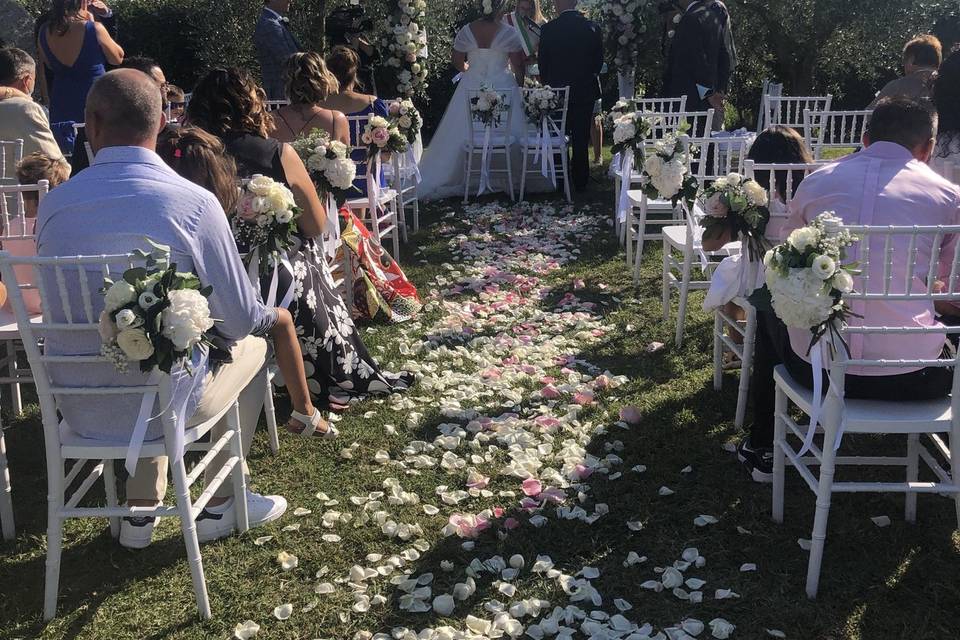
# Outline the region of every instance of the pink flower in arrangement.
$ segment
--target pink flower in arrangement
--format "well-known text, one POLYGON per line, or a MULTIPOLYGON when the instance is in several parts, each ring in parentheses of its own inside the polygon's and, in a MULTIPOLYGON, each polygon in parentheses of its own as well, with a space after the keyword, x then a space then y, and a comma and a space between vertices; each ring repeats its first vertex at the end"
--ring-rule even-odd
POLYGON ((541 392, 543 397, 547 399, 556 399, 561 396, 560 392, 552 384, 548 384, 541 392))
POLYGON ((416 62, 417 58, 415 53, 407 53, 405 57, 406 61, 410 63, 412 63, 416 62))
POLYGON ((361 140, 363 144, 367 145, 371 144, 372 140, 371 136, 367 133, 366 132, 361 135, 361 140))
POLYGON ((453 526, 457 535, 462 538, 476 538, 479 534, 490 526, 489 520, 480 515, 466 514, 455 514, 450 516, 449 520, 449 524, 453 526))
POLYGON ((237 215, 242 219, 246 221, 251 221, 256 219, 259 214, 255 212, 252 205, 253 201, 252 197, 247 196, 241 199, 237 206, 237 215))
POLYGON ((384 147, 389 142, 390 134, 386 128, 380 127, 374 129, 371 135, 372 142, 380 147, 384 147))
POLYGON ((523 493, 527 496, 534 497, 540 494, 543 490, 541 482, 535 478, 529 478, 523 481, 522 486, 523 493))
POLYGON ((398 116, 400 109, 400 105, 396 102, 392 102, 389 107, 389 114, 392 116, 398 116))

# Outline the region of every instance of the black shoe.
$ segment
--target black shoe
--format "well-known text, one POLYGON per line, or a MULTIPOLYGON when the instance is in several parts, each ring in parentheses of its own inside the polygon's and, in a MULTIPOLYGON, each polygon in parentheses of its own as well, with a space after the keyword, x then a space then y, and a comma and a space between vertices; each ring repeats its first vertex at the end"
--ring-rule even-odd
POLYGON ((771 483, 773 480, 773 472, 772 467, 773 457, 772 448, 756 448, 752 447, 749 437, 745 437, 737 446, 737 456, 739 461, 744 464, 750 469, 753 480, 759 483, 771 483))

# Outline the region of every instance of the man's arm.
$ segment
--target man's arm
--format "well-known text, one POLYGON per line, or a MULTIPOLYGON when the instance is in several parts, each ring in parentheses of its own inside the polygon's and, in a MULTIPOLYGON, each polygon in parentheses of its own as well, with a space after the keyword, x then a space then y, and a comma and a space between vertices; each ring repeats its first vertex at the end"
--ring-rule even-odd
POLYGON ((283 63, 289 56, 296 52, 295 47, 288 45, 283 26, 275 19, 266 19, 259 23, 254 35, 255 44, 263 56, 275 60, 278 65, 283 63))
POLYGON ((553 58, 552 27, 548 24, 542 26, 541 33, 541 37, 539 45, 537 61, 542 82, 546 85, 550 85, 550 71, 552 67, 553 58))

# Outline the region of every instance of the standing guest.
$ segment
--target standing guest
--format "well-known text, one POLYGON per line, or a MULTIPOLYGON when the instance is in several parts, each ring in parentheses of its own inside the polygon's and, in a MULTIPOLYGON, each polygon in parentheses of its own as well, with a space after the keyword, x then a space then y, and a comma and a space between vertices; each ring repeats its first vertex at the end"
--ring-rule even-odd
POLYGON ((52 133, 47 116, 42 107, 31 98, 36 82, 36 63, 25 51, 14 48, 0 49, 0 140, 11 140, 22 139, 24 143, 24 156, 38 152, 55 159, 62 159, 63 155, 52 133))
POLYGON ((910 40, 904 48, 902 58, 904 75, 887 83, 878 93, 867 109, 874 109, 880 100, 891 97, 904 97, 916 100, 926 99, 930 97, 933 82, 942 61, 942 45, 938 38, 932 35, 923 35, 910 40))
MULTIPOLYGON (((237 161, 240 176, 264 175, 289 186, 302 213, 298 221, 300 246, 288 256, 292 269, 282 265, 278 272, 278 291, 287 291, 292 285, 297 292, 289 306, 300 336, 309 388, 319 399, 320 405, 337 411, 346 409, 350 401, 371 394, 386 394, 407 389, 414 380, 410 374, 395 375, 382 371, 367 351, 343 301, 337 292, 318 237, 322 234, 326 220, 326 213, 303 163, 290 145, 268 138, 272 123, 266 108, 263 92, 244 71, 237 69, 215 69, 199 80, 187 110, 187 118, 192 125, 200 127, 222 139, 228 151, 237 161)), ((269 287, 270 275, 265 278, 263 291, 269 287)))
POLYGON ((522 45, 524 53, 527 57, 527 75, 534 78, 538 77, 540 73, 534 73, 533 65, 536 65, 542 26, 547 22, 541 8, 540 0, 518 0, 516 4, 516 10, 504 16, 503 22, 515 31, 522 45))
POLYGON ((302 50, 302 48, 290 29, 288 14, 292 0, 265 0, 253 37, 261 70, 261 78, 269 100, 282 100, 284 96, 284 85, 282 75, 283 64, 290 55, 302 50))
MULTIPOLYGON (((229 155, 220 139, 195 127, 166 128, 159 138, 157 151, 167 164, 183 177, 213 193, 229 217, 234 213, 239 199, 236 163, 229 155)), ((293 407, 292 419, 287 423, 288 431, 306 436, 332 438, 339 434, 322 417, 321 413, 313 406, 305 373, 304 362, 292 317, 287 309, 278 309, 278 322, 270 331, 278 365, 293 407)))
POLYGON ((960 161, 960 50, 954 50, 941 65, 933 83, 932 94, 932 102, 938 113, 939 120, 937 144, 934 154, 934 160, 946 160, 954 162, 960 161))
MULTIPOLYGON (((174 403, 187 405, 188 424, 198 424, 220 413, 239 391, 241 442, 244 455, 249 449, 263 406, 267 345, 262 338, 277 324, 278 310, 265 307, 259 300, 239 256, 223 209, 212 194, 175 174, 155 152, 157 136, 164 124, 160 95, 155 82, 137 70, 123 69, 110 72, 93 85, 86 108, 87 134, 97 157, 90 168, 51 192, 40 205, 37 226, 37 247, 39 256, 103 255, 127 253, 136 248, 148 249, 144 237, 171 247, 171 259, 182 271, 191 271, 214 290, 208 301, 220 336, 231 345, 231 360, 213 370, 200 350, 195 352, 191 367, 200 384, 186 384, 186 369, 173 369, 174 403)), ((139 394, 115 397, 109 404, 89 402, 84 396, 61 398, 57 406, 73 431, 82 437, 110 441, 132 438, 128 428, 135 423, 141 401, 139 394)), ((195 521, 199 540, 208 541, 229 535, 235 530, 234 500, 246 498, 251 528, 280 518, 288 505, 281 496, 262 496, 248 491, 247 496, 233 496, 233 483, 226 482, 218 489, 195 521)), ((141 459, 127 483, 127 505, 154 507, 164 499, 167 483, 167 458, 141 459)), ((85 365, 82 381, 69 368, 51 370, 54 385, 91 386, 144 385, 147 376, 134 371, 119 373, 111 364, 103 364, 97 369, 85 365)), ((45 345, 47 354, 100 354, 99 334, 67 335, 47 335, 45 345)), ((128 516, 121 524, 120 544, 134 549, 149 546, 156 518, 128 516)), ((207 482, 220 471, 230 452, 226 450, 212 460, 207 471, 207 482)), ((163 436, 159 421, 150 421, 145 440, 163 436)), ((215 442, 225 427, 226 418, 211 431, 215 442)), ((55 322, 63 312, 58 308, 50 311, 55 322)), ((78 305, 73 313, 83 315, 78 305)))
MULTIPOLYGON (((678 5, 683 13, 672 40, 667 58, 664 91, 666 97, 687 97, 686 105, 689 111, 705 111, 712 108, 716 111, 723 111, 734 60, 730 57, 735 54, 730 48, 732 37, 730 33, 728 12, 723 4, 712 0, 679 0, 678 5)), ((703 132, 693 132, 692 135, 702 135, 703 132)))
POLYGON ((285 93, 290 104, 271 113, 276 128, 271 134, 272 138, 285 143, 291 143, 318 128, 326 132, 333 139, 350 145, 349 127, 347 118, 343 113, 318 106, 332 94, 339 92, 339 81, 327 68, 323 58, 314 52, 292 54, 284 64, 283 76, 286 89, 285 93))
MULTIPOLYGON (((925 104, 904 98, 882 99, 873 113, 863 140, 865 148, 806 177, 788 206, 789 216, 784 233, 808 224, 823 211, 832 211, 850 225, 960 225, 960 188, 937 175, 928 165, 935 144, 936 116, 925 104)), ((849 367, 845 382, 846 398, 896 401, 929 400, 950 394, 953 371, 945 368, 906 369, 849 367)), ((757 482, 772 481, 773 395, 772 377, 754 380, 755 397, 771 400, 758 403, 749 437, 740 442, 737 453, 757 482)), ((933 334, 918 336, 876 334, 861 336, 850 344, 851 360, 866 357, 892 360, 911 359, 938 359, 943 349, 946 336, 933 334)), ((933 305, 930 301, 853 303, 852 326, 937 326, 933 305)), ((786 332, 781 322, 772 346, 777 352, 764 355, 784 364, 793 379, 812 389, 812 374, 808 355, 810 331, 791 328, 786 332)), ((949 271, 956 237, 947 237, 941 247, 923 246, 912 253, 907 238, 894 239, 893 264, 871 263, 870 281, 883 281, 886 266, 901 283, 908 271, 908 260, 927 265, 934 250, 941 256, 941 268, 949 271)))
MULTIPOLYGON (((36 244, 32 238, 16 239, 16 236, 32 236, 35 232, 36 217, 39 204, 39 195, 35 192, 23 193, 23 217, 11 215, 5 222, 9 222, 9 228, 4 228, 4 235, 13 237, 2 241, 2 249, 17 257, 31 257, 36 255, 36 244)), ((61 158, 51 158, 38 151, 25 156, 16 168, 17 182, 22 185, 34 185, 43 180, 47 180, 49 189, 53 189, 66 181, 70 175, 69 165, 61 158)), ((22 291, 24 303, 29 313, 38 314, 42 311, 40 295, 36 289, 27 289, 22 291)), ((19 265, 14 268, 19 283, 28 283, 34 280, 33 268, 26 265, 19 265)))
POLYGON ((325 24, 325 31, 327 47, 331 49, 338 46, 344 46, 350 48, 357 56, 359 65, 357 75, 357 84, 362 90, 377 94, 375 67, 381 62, 381 52, 368 41, 366 35, 373 27, 372 21, 367 17, 364 8, 357 3, 351 3, 351 6, 335 9, 327 18, 325 24))
POLYGON ((93 15, 88 10, 88 0, 54 0, 49 20, 39 30, 38 49, 42 62, 55 73, 50 88, 49 109, 53 132, 63 153, 72 153, 74 145, 73 123, 84 123, 84 111, 87 94, 95 80, 104 74, 107 63, 117 65, 123 61, 124 51, 113 39, 102 24, 95 21, 93 15))
MULTIPOLYGON (((385 102, 374 95, 362 93, 357 87, 357 77, 360 67, 360 61, 356 52, 346 46, 338 46, 332 50, 326 61, 329 69, 337 79, 340 90, 317 104, 323 108, 343 113, 350 117, 369 117, 374 115, 388 118, 389 114, 385 102)), ((359 197, 365 197, 367 193, 366 164, 362 162, 366 154, 365 149, 359 148, 352 153, 353 159, 358 162, 357 177, 353 185, 359 193, 359 197)), ((353 147, 363 147, 360 138, 362 126, 350 126, 349 141, 353 147)), ((382 187, 386 185, 381 168, 380 182, 382 187)))
POLYGON ((179 123, 184 114, 186 105, 185 98, 185 92, 179 87, 171 83, 166 83, 163 87, 167 104, 168 114, 168 120, 172 123, 179 123))
POLYGON ((603 64, 603 40, 600 28, 577 10, 578 0, 554 0, 558 17, 542 27, 539 55, 539 69, 543 83, 552 87, 569 87, 568 132, 571 137, 572 160, 571 165, 571 182, 578 193, 586 190, 589 179, 589 150, 594 109, 596 100, 601 97, 599 77, 603 64))

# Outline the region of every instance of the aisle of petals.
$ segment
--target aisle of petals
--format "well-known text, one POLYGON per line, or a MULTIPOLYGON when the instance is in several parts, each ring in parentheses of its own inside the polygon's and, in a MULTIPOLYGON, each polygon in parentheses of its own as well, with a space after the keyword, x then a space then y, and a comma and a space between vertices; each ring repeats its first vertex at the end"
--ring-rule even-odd
MULTIPOLYGON (((525 204, 472 206, 437 227, 452 259, 432 281, 423 320, 404 329, 398 365, 420 376, 416 391, 380 401, 380 408, 404 415, 405 425, 382 424, 386 433, 410 436, 401 449, 372 451, 369 461, 363 444, 346 433, 338 456, 373 467, 370 476, 379 486, 363 495, 316 496, 323 508, 319 518, 323 542, 336 545, 349 528, 373 528, 382 535, 383 549, 365 549, 343 576, 321 567, 306 605, 278 602, 270 624, 293 624, 327 598, 344 604, 336 615, 356 640, 478 640, 486 638, 582 638, 635 640, 733 637, 735 626, 723 618, 647 622, 639 611, 642 598, 667 597, 694 608, 703 601, 740 598, 729 588, 708 589, 697 573, 708 561, 696 548, 677 549, 678 557, 650 559, 632 550, 621 561, 637 582, 628 594, 611 594, 598 567, 571 568, 567 559, 542 552, 504 556, 482 550, 534 535, 537 528, 566 526, 563 521, 621 520, 624 537, 642 530, 645 524, 592 499, 590 479, 611 482, 647 470, 641 465, 625 468, 619 435, 643 421, 637 408, 618 406, 617 391, 628 378, 599 368, 577 356, 609 333, 597 304, 577 295, 586 285, 577 279, 562 283, 557 273, 578 260, 581 239, 605 232, 605 220, 589 210, 525 204), (404 479, 426 474, 447 478, 429 496, 405 490, 404 479), (379 611, 382 618, 424 621, 408 627, 361 629, 365 614, 379 611), (436 574, 419 567, 439 568, 436 574)), ((285 549, 276 558, 283 572, 299 571, 295 549, 285 549)), ((252 638, 260 626, 249 620, 236 626, 236 638, 252 638)), ((703 513, 692 524, 706 528, 719 520, 703 513)), ((308 516, 313 511, 300 507, 293 515, 308 516)), ((377 405, 363 417, 377 420, 377 405)), ((267 545, 273 537, 262 536, 254 544, 267 545)), ((592 287, 605 297, 602 283, 592 287)), ((674 493, 664 485, 661 497, 674 493)))

